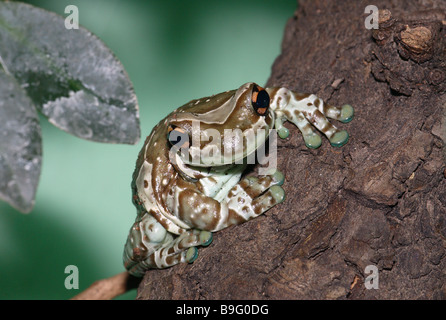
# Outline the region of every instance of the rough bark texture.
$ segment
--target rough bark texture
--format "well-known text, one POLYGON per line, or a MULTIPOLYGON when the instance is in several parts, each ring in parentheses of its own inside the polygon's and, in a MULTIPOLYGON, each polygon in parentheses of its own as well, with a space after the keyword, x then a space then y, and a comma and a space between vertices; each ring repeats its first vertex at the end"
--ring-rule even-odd
POLYGON ((180 265, 169 269, 148 271, 139 288, 138 299, 446 299, 446 183, 444 138, 445 132, 446 82, 446 2, 441 0, 373 1, 380 10, 380 29, 368 30, 364 27, 366 1, 302 1, 293 18, 287 24, 282 46, 282 53, 274 63, 268 86, 284 86, 297 91, 315 93, 330 104, 339 105, 349 103, 355 107, 355 118, 351 123, 339 126, 348 130, 351 136, 349 143, 340 149, 331 147, 325 138, 321 148, 314 150, 306 149, 299 131, 289 124, 291 132, 289 139, 279 142, 278 166, 286 175, 284 186, 287 200, 260 217, 242 225, 229 228, 215 234, 213 245, 200 250, 198 259, 192 265, 180 265), (379 289, 366 289, 367 265, 375 265, 379 271, 379 289))

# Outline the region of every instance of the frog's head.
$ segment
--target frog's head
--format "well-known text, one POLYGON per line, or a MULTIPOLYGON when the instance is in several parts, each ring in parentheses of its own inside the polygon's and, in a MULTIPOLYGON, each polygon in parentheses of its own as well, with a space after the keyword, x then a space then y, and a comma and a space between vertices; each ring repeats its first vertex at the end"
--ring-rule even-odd
POLYGON ((167 126, 167 133, 172 152, 179 157, 184 163, 199 166, 216 166, 234 163, 240 163, 244 158, 253 153, 264 144, 274 123, 274 112, 269 108, 270 98, 266 90, 254 83, 246 83, 236 90, 229 91, 197 100, 193 100, 180 108, 169 118, 167 126))

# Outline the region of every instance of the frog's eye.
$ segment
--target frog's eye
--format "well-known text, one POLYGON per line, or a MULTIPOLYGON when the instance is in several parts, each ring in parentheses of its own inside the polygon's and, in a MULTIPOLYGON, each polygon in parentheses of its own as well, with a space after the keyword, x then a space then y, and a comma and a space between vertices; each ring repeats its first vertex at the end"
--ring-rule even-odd
POLYGON ((268 110, 270 99, 269 95, 264 88, 257 86, 253 86, 252 98, 251 96, 252 105, 256 113, 261 116, 266 116, 268 110))
POLYGON ((185 148, 189 147, 189 135, 181 128, 173 125, 169 125, 168 130, 168 137, 167 137, 171 145, 180 148, 185 148))

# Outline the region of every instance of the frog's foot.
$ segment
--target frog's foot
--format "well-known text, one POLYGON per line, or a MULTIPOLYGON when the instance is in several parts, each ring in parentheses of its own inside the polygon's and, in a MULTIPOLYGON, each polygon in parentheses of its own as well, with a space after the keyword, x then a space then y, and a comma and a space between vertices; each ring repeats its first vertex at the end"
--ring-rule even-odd
POLYGON ((335 147, 341 147, 347 143, 349 139, 349 135, 347 131, 343 130, 342 130, 334 133, 330 138, 330 144, 335 147))
POLYGON ((253 176, 243 179, 228 193, 228 207, 231 211, 235 221, 238 223, 249 220, 256 217, 265 212, 277 204, 283 202, 285 198, 285 193, 281 186, 284 180, 283 173, 276 171, 269 175, 261 176, 257 177, 253 176))
POLYGON ((348 104, 346 104, 341 107, 340 115, 338 119, 336 119, 344 123, 348 123, 349 122, 353 119, 354 115, 354 110, 352 106, 348 104))
POLYGON ((320 136, 314 132, 311 132, 311 134, 307 134, 303 136, 306 146, 311 149, 315 149, 319 148, 322 143, 322 140, 320 136))
POLYGON ((275 125, 274 126, 280 138, 283 139, 287 138, 289 135, 289 131, 285 126, 284 128, 283 124, 286 120, 286 117, 283 117, 281 113, 279 112, 277 112, 277 116, 275 121, 275 125))
POLYGON ((257 215, 265 212, 274 206, 284 201, 285 197, 285 193, 282 187, 278 185, 274 185, 261 195, 254 199, 253 198, 252 205, 254 211, 257 215))
POLYGON ((337 107, 326 104, 321 100, 320 104, 319 104, 318 108, 326 117, 337 120, 343 123, 347 123, 351 121, 353 119, 354 115, 354 110, 352 106, 348 104, 346 104, 340 107, 337 107))
MULTIPOLYGON (((354 112, 353 108, 349 105, 345 105, 339 108, 326 105, 321 99, 317 104, 318 98, 314 103, 314 107, 318 106, 318 109, 308 106, 309 111, 302 112, 305 118, 309 120, 312 124, 328 138, 332 146, 336 147, 340 147, 346 144, 349 139, 349 134, 344 130, 340 130, 327 119, 327 117, 340 121, 344 123, 350 122, 353 118, 354 112)), ((310 125, 306 124, 302 130, 307 147, 312 148, 320 147, 321 141, 320 137, 313 132, 310 125)))
MULTIPOLYGON (((307 147, 314 149, 319 148, 322 143, 321 137, 316 133, 311 124, 306 117, 309 117, 308 113, 302 112, 296 109, 292 113, 288 113, 287 118, 296 125, 301 132, 303 136, 304 141, 307 147)), ((286 129, 283 125, 277 129, 280 137, 281 129, 282 127, 286 129)), ((276 122, 276 127, 278 124, 276 122)))
POLYGON ((234 212, 236 214, 245 221, 249 220, 258 216, 262 214, 270 209, 276 205, 284 201, 285 197, 285 193, 283 189, 279 184, 275 184, 265 190, 260 188, 253 188, 247 191, 254 191, 247 195, 246 193, 242 192, 238 194, 238 198, 234 198, 237 202, 232 202, 229 206, 234 212), (247 201, 248 198, 252 201, 247 201), (242 202, 241 199, 245 199, 242 202))
POLYGON ((241 180, 239 184, 250 197, 254 198, 258 196, 264 192, 269 188, 275 185, 282 185, 284 182, 284 177, 283 173, 275 169, 270 169, 265 175, 259 176, 250 176, 245 178, 241 180))
POLYGON ((180 235, 172 241, 166 244, 161 248, 154 252, 154 261, 158 269, 159 268, 166 268, 183 262, 192 263, 198 256, 198 250, 197 246, 207 246, 213 241, 213 236, 211 232, 198 230, 191 230, 180 235))
POLYGON ((344 123, 350 122, 353 118, 354 114, 354 110, 352 106, 347 104, 340 107, 335 107, 327 104, 315 95, 298 94, 282 88, 276 93, 281 99, 282 103, 277 103, 275 110, 276 119, 274 125, 278 133, 279 137, 283 138, 287 137, 289 133, 287 129, 283 126, 283 122, 288 120, 296 125, 302 133, 306 146, 313 149, 317 148, 321 145, 322 141, 321 137, 316 133, 315 129, 324 134, 330 141, 331 145, 337 147, 342 146, 348 142, 348 135, 346 131, 340 130, 328 120, 334 119, 344 123), (289 101, 284 104, 283 101, 289 101))

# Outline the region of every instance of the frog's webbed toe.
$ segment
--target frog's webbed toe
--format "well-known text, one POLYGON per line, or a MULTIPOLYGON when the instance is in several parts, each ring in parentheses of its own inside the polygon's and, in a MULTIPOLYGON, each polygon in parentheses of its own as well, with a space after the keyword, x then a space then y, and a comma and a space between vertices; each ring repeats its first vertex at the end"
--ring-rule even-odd
POLYGON ((161 248, 154 252, 152 257, 149 259, 156 268, 166 268, 183 262, 192 263, 198 256, 198 246, 208 246, 212 241, 213 237, 211 232, 207 231, 203 231, 196 229, 189 230, 170 241, 163 244, 161 248))
POLYGON ((257 177, 255 176, 251 176, 241 180, 229 193, 228 202, 229 208, 239 217, 236 221, 247 221, 265 212, 277 204, 284 201, 285 195, 284 191, 281 186, 284 181, 284 175, 279 171, 275 171, 267 175, 257 177))
POLYGON ((178 262, 182 262, 193 263, 197 259, 198 255, 198 250, 197 246, 201 246, 205 247, 210 245, 213 240, 213 235, 211 232, 207 231, 194 230, 192 232, 194 235, 186 241, 186 247, 185 245, 186 250, 181 251, 172 255, 178 257, 178 262), (193 245, 189 247, 189 245, 193 245))
POLYGON ((277 185, 281 186, 282 185, 283 185, 285 178, 284 174, 280 171, 278 170, 274 170, 274 172, 272 174, 273 181, 275 181, 277 185))
POLYGON ((285 197, 285 193, 282 187, 278 185, 274 185, 261 195, 254 199, 253 198, 252 205, 254 210, 258 215, 268 210, 274 206, 284 201, 285 197))
POLYGON ((348 104, 346 104, 341 107, 340 117, 337 119, 343 123, 347 123, 351 121, 353 119, 354 115, 354 110, 352 106, 348 104))
MULTIPOLYGON (((322 144, 322 140, 320 136, 314 130, 312 125, 307 118, 308 118, 308 114, 300 111, 296 109, 292 112, 285 112, 286 118, 295 124, 301 132, 305 143, 308 148, 316 149, 322 144)), ((287 135, 281 135, 281 130, 286 129, 282 124, 278 129, 279 137, 283 138, 288 136, 288 130, 286 131, 287 135)))
MULTIPOLYGON (((272 169, 268 169, 264 174, 261 174, 260 178, 261 178, 270 177, 265 179, 271 179, 269 186, 276 185, 283 185, 285 178, 284 174, 280 171, 275 168, 270 168, 272 169)), ((262 180, 259 181, 262 182, 262 180)), ((258 178, 259 180, 259 177, 257 177, 258 178)))
POLYGON ((347 143, 349 139, 349 135, 347 131, 344 130, 338 131, 330 137, 330 144, 334 147, 341 147, 347 143))
POLYGON ((353 118, 354 114, 354 110, 352 106, 348 104, 345 104, 339 107, 330 105, 325 103, 322 99, 318 98, 312 103, 318 108, 318 110, 328 118, 332 119, 337 120, 343 123, 349 123, 353 118))
POLYGON ((312 149, 316 149, 320 147, 322 143, 322 140, 320 136, 314 132, 310 133, 312 134, 307 134, 303 135, 304 140, 307 147, 312 149))
MULTIPOLYGON (((308 121, 328 138, 332 146, 336 147, 340 147, 346 144, 349 139, 349 135, 346 130, 341 130, 329 121, 328 118, 334 119, 344 123, 350 122, 353 118, 354 111, 350 105, 345 105, 339 108, 326 105, 321 101, 318 109, 314 108, 316 106, 306 106, 310 109, 302 112, 304 116, 308 121)), ((301 130, 307 147, 312 148, 317 148, 321 145, 322 141, 319 135, 314 132, 309 124, 306 124, 304 128, 302 129, 298 126, 301 130)))
POLYGON ((200 245, 204 247, 208 246, 212 243, 213 239, 213 233, 208 231, 201 231, 199 236, 200 240, 200 245))
POLYGON ((247 177, 241 181, 240 180, 240 185, 244 191, 252 198, 257 197, 263 193, 269 188, 275 185, 282 185, 284 182, 284 177, 283 173, 275 169, 266 175, 258 176, 251 176, 247 177))
POLYGON ((171 248, 174 248, 174 253, 170 254, 173 264, 168 265, 170 266, 182 262, 193 263, 197 259, 198 255, 198 250, 197 246, 201 246, 205 247, 211 245, 213 238, 213 234, 208 231, 193 230, 187 233, 190 233, 185 236, 180 234, 179 238, 184 237, 180 240, 180 244, 178 247, 179 251, 175 251, 175 246, 171 246, 171 248))
POLYGON ((283 139, 287 138, 289 135, 289 131, 283 124, 287 119, 283 115, 281 112, 277 112, 276 118, 275 121, 274 126, 280 138, 283 139))
POLYGON ((189 263, 193 263, 196 259, 198 256, 198 251, 197 247, 190 247, 186 252, 185 250, 184 256, 184 260, 185 260, 189 263))
POLYGON ((313 94, 303 94, 294 92, 284 88, 273 88, 268 90, 271 96, 272 108, 276 117, 274 124, 280 138, 286 138, 289 134, 289 130, 283 126, 283 121, 289 121, 296 125, 302 133, 305 143, 308 148, 317 149, 322 143, 322 139, 315 129, 326 136, 330 141, 331 145, 338 147, 342 146, 348 142, 348 135, 346 131, 338 129, 329 119, 333 119, 345 123, 350 122, 353 118, 354 114, 354 110, 352 106, 348 104, 339 107, 326 104, 324 101, 313 94))

